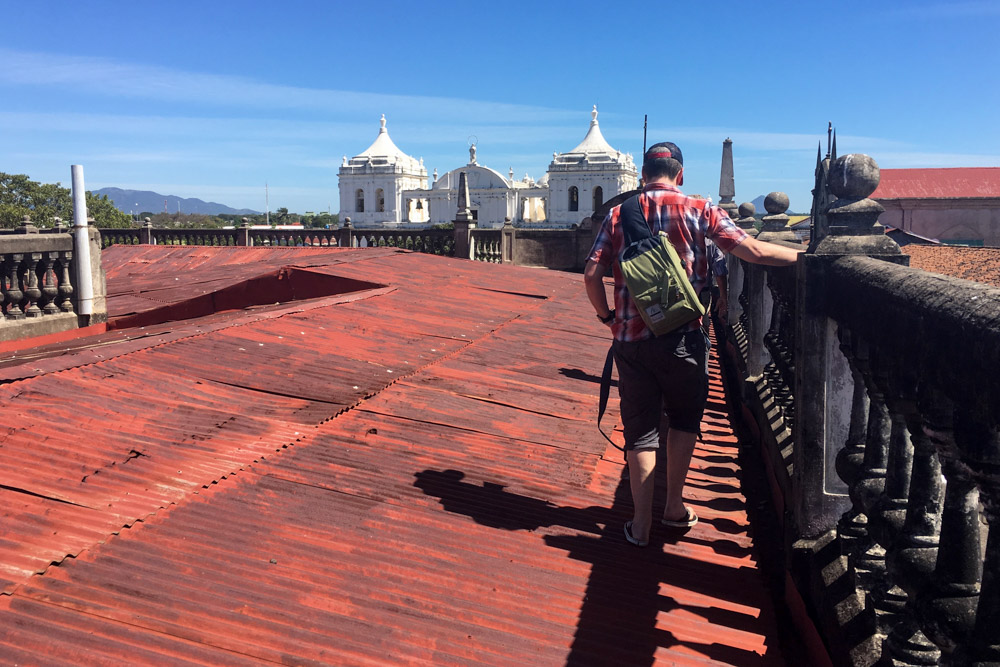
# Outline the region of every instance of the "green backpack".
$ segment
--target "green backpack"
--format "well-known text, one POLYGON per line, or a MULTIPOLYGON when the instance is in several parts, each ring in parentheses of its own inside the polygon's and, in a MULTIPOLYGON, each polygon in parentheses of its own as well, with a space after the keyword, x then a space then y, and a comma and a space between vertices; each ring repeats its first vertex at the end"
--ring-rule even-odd
POLYGON ((623 203, 620 209, 620 221, 624 237, 624 247, 619 258, 619 264, 630 294, 646 326, 656 335, 669 333, 705 314, 705 309, 689 280, 683 263, 668 237, 664 232, 653 235, 639 205, 639 197, 635 196, 623 203))

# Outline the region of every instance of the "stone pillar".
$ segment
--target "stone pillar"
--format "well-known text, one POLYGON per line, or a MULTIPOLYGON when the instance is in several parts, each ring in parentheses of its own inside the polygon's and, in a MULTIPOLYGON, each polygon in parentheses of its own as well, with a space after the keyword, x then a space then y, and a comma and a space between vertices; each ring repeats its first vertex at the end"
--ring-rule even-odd
POLYGON ((908 260, 876 221, 883 208, 868 197, 879 184, 879 168, 873 159, 864 154, 850 154, 833 161, 830 173, 830 190, 837 198, 827 213, 830 224, 830 234, 799 258, 796 269, 798 286, 796 310, 795 381, 796 406, 793 493, 792 503, 798 538, 815 539, 835 526, 840 515, 851 505, 836 471, 836 454, 849 440, 852 404, 854 400, 854 379, 840 347, 836 324, 824 312, 822 295, 825 291, 826 268, 832 260, 848 255, 866 255, 905 265, 908 260))
POLYGON ((143 224, 140 228, 139 233, 139 244, 152 245, 155 243, 152 233, 153 228, 150 217, 146 217, 143 224))
POLYGON ((516 242, 516 231, 514 228, 510 217, 505 217, 503 227, 501 233, 501 263, 508 264, 516 264, 515 250, 516 242))
POLYGON ((236 230, 236 245, 239 246, 248 247, 252 245, 252 239, 250 235, 250 227, 248 217, 243 217, 240 225, 236 230))
MULTIPOLYGON (((739 320, 742 310, 739 297, 744 287, 744 263, 733 255, 727 255, 728 273, 728 321, 731 325, 739 320)), ((746 202, 739 206, 738 217, 733 220, 738 226, 752 236, 757 236, 757 231, 755 227, 756 220, 753 216, 756 210, 752 203, 746 202)))
POLYGON ((350 217, 345 217, 344 221, 338 236, 338 243, 341 248, 353 248, 353 232, 352 221, 350 217))
MULTIPOLYGON (((101 264, 102 243, 100 233, 96 226, 96 222, 91 216, 87 219, 90 249, 90 267, 92 278, 93 297, 92 302, 92 313, 89 317, 89 321, 81 323, 81 326, 98 324, 107 322, 106 285, 106 276, 101 264)), ((80 252, 74 252, 75 257, 80 257, 80 252)), ((80 319, 85 319, 89 316, 80 316, 80 319)))
POLYGON ((734 201, 735 192, 732 147, 732 142, 730 138, 726 138, 723 143, 723 150, 720 179, 719 200, 719 207, 726 211, 730 218, 736 219, 737 207, 734 201))
POLYGON ((473 259, 474 248, 472 247, 470 230, 476 227, 471 211, 471 202, 467 180, 467 173, 463 171, 459 176, 458 201, 456 216, 454 222, 454 235, 455 247, 454 256, 466 259, 473 259))

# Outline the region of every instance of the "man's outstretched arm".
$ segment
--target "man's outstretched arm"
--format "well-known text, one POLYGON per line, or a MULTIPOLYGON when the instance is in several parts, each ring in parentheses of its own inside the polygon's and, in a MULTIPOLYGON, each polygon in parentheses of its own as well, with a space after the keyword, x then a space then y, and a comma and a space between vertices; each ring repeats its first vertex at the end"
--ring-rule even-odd
POLYGON ((752 263, 774 266, 787 266, 795 263, 799 254, 806 249, 799 250, 772 243, 765 242, 749 237, 732 249, 731 253, 739 258, 752 263))

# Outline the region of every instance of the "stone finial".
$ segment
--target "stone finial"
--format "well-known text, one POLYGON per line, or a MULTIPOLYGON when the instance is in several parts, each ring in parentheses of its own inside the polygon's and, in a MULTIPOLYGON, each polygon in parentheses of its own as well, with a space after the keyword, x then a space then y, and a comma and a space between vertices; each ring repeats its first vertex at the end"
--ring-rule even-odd
POLYGON ((829 186, 832 193, 840 199, 863 199, 869 197, 876 189, 880 180, 880 170, 875 160, 866 154, 849 154, 835 160, 831 167, 829 178, 829 186))
POLYGON ((884 234, 884 228, 877 224, 878 217, 885 209, 877 202, 868 198, 877 188, 880 177, 880 170, 875 160, 864 154, 848 154, 835 159, 831 164, 828 178, 830 192, 838 198, 831 205, 827 213, 831 235, 864 233, 875 234, 884 234))
MULTIPOLYGON (((144 227, 150 228, 153 226, 150 217, 145 217, 144 220, 144 227)), ((246 220, 246 218, 243 219, 246 220)))
POLYGON ((23 215, 21 225, 16 228, 15 232, 19 234, 35 234, 39 233, 38 228, 33 224, 29 215, 23 215))
POLYGON ((738 226, 752 236, 756 237, 758 233, 756 226, 756 219, 754 216, 756 209, 753 203, 749 202, 745 202, 739 206, 739 218, 735 221, 738 226))
POLYGON ((504 219, 503 226, 506 227, 511 227, 512 225, 512 221, 510 217, 506 216, 504 219))
POLYGON ((352 228, 352 221, 350 217, 345 217, 343 224, 343 228, 348 229, 352 228))
POLYGON ((771 192, 765 197, 764 206, 769 215, 763 216, 762 221, 761 234, 757 237, 763 240, 780 240, 795 241, 794 233, 786 228, 790 217, 785 214, 789 205, 789 199, 786 193, 780 192, 771 192))
POLYGON ((786 193, 780 192, 771 192, 766 197, 764 202, 765 210, 772 216, 784 214, 787 210, 789 206, 789 199, 786 193))
POLYGON ((62 219, 58 216, 53 216, 53 222, 52 233, 60 233, 66 230, 66 227, 63 223, 62 219))
POLYGON ((474 143, 469 146, 470 160, 469 165, 477 165, 477 151, 476 144, 474 143))

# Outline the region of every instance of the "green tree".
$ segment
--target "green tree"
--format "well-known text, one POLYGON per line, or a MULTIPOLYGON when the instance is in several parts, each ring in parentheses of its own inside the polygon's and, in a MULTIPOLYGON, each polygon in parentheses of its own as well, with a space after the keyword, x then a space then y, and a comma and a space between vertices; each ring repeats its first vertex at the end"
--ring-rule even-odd
MULTIPOLYGON (((55 217, 59 217, 68 225, 72 223, 73 209, 71 191, 58 184, 44 184, 31 180, 27 175, 21 174, 12 175, 0 172, 0 228, 13 228, 19 225, 25 215, 29 216, 35 225, 41 227, 51 227, 55 217)), ((131 227, 131 221, 128 215, 118 210, 106 196, 100 197, 87 192, 86 197, 88 214, 94 218, 98 227, 131 227)))

